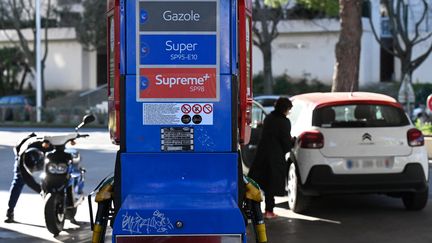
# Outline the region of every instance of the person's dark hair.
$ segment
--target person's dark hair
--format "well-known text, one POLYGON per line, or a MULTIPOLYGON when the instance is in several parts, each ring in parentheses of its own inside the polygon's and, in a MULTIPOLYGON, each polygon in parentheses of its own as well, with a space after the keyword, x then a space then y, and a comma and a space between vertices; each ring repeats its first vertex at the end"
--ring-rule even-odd
POLYGON ((275 103, 275 110, 280 113, 284 113, 293 106, 291 101, 288 98, 284 97, 280 97, 275 103))

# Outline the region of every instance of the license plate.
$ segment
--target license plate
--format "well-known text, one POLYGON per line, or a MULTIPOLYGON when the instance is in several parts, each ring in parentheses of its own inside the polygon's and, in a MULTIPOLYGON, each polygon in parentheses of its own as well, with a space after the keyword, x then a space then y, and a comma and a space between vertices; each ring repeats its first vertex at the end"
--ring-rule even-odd
POLYGON ((346 162, 346 168, 350 170, 353 169, 380 169, 384 168, 385 169, 389 169, 393 167, 393 158, 389 158, 385 157, 387 158, 359 158, 347 159, 346 162))

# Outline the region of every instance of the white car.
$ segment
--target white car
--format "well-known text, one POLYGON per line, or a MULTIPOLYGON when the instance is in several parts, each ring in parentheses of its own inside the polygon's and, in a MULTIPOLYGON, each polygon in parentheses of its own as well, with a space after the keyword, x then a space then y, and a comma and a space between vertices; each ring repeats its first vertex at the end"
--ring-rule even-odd
POLYGON ((288 203, 290 208, 295 212, 301 212, 307 209, 308 204, 314 195, 354 193, 383 193, 393 196, 401 197, 404 205, 409 210, 420 210, 424 208, 428 199, 428 180, 429 170, 427 154, 422 133, 416 129, 404 111, 401 105, 394 99, 388 96, 380 94, 363 92, 338 92, 334 93, 311 93, 299 95, 292 97, 293 107, 289 115, 292 125, 291 135, 297 137, 296 145, 287 156, 290 163, 287 180, 288 203))

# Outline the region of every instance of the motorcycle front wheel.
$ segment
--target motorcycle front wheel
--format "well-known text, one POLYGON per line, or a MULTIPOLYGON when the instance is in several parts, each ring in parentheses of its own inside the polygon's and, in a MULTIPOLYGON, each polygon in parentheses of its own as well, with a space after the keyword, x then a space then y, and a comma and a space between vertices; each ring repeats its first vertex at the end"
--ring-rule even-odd
POLYGON ((45 210, 44 208, 45 220, 46 226, 49 232, 50 232, 56 236, 62 231, 64 225, 65 215, 64 196, 63 194, 55 193, 50 193, 46 196, 45 203, 45 210))

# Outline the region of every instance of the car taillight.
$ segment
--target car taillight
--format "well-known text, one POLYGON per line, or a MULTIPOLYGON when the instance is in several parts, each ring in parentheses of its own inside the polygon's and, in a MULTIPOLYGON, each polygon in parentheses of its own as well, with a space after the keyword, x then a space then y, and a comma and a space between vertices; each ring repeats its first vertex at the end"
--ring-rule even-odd
POLYGON ((303 132, 299 137, 300 148, 309 148, 313 149, 318 148, 322 148, 324 145, 324 138, 321 132, 319 131, 305 131, 307 132, 303 132))
POLYGON ((423 146, 424 144, 424 139, 423 135, 421 131, 415 128, 411 128, 413 129, 408 130, 407 135, 408 145, 413 147, 418 146, 423 146))

